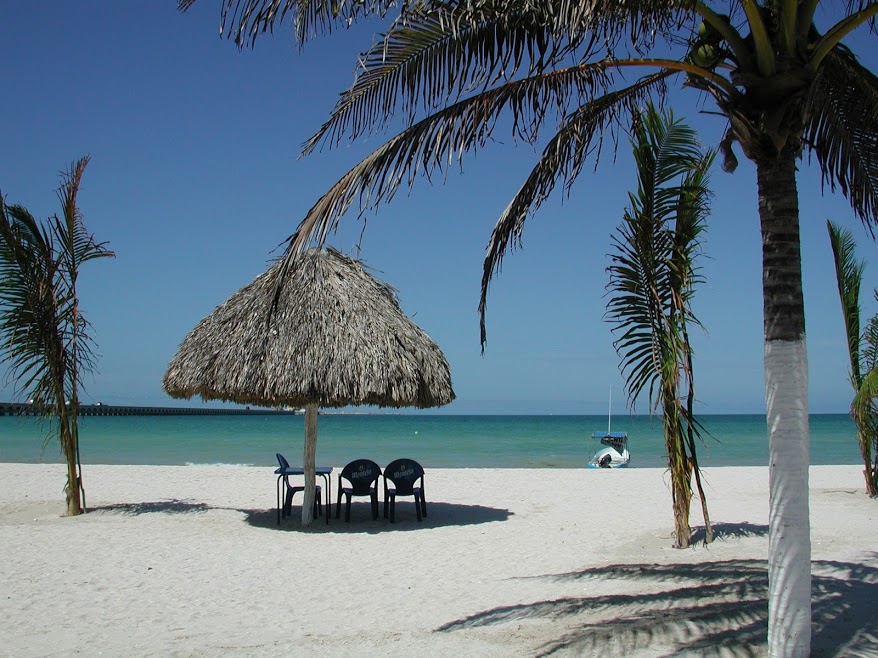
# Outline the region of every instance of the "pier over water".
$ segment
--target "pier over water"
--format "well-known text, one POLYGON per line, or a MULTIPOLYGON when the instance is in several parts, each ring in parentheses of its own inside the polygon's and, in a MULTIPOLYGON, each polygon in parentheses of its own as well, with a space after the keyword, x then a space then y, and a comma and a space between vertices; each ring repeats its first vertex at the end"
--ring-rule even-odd
MULTIPOLYGON (((301 414, 302 410, 284 409, 250 408, 169 407, 133 406, 124 406, 100 404, 79 405, 78 416, 160 416, 183 415, 290 415, 301 414)), ((38 413, 35 407, 29 403, 0 402, 0 416, 29 415, 34 415, 38 413)))

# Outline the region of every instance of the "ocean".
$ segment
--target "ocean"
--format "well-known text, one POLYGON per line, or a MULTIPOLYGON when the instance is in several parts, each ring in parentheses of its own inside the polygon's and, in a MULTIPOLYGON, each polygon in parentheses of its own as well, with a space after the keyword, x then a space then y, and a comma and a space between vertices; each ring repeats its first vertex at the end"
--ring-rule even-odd
MULTIPOLYGON (((606 416, 574 416, 383 414, 321 414, 318 421, 317 464, 339 467, 356 458, 369 458, 382 465, 400 457, 415 459, 428 468, 581 468, 599 446, 590 438, 591 432, 607 430, 606 416)), ((300 415, 120 416, 79 418, 82 464, 128 464, 161 465, 211 464, 258 466, 277 466, 275 452, 283 453, 291 463, 301 463, 304 439, 304 417, 300 415)), ((699 417, 709 435, 698 447, 699 461, 703 467, 767 465, 767 429, 764 415, 710 415, 699 417)), ((55 463, 63 461, 56 440, 45 445, 46 427, 34 417, 0 416, 0 462, 55 463)), ((860 464, 861 460, 853 423, 846 414, 811 415, 811 464, 860 464)), ((666 467, 660 417, 620 416, 613 419, 612 430, 629 432, 630 467, 666 467)))

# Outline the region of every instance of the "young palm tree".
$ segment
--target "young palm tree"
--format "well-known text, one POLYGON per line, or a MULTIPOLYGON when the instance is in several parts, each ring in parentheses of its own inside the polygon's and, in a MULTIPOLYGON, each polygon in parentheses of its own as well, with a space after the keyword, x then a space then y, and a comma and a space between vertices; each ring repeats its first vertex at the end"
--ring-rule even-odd
POLYGON ((76 285, 80 266, 83 262, 113 254, 87 234, 76 200, 82 176, 89 159, 86 157, 72 164, 62 181, 58 194, 62 205, 62 217, 54 216, 42 225, 21 205, 8 206, 0 196, 0 359, 8 362, 18 389, 33 400, 33 407, 51 420, 52 434, 57 435, 67 463, 66 515, 79 515, 85 506, 79 450, 78 422, 78 395, 82 373, 93 369, 94 357, 87 323, 80 312, 76 285))
MULTIPOLYGON (((243 46, 283 21, 291 21, 299 41, 370 16, 398 12, 385 37, 360 57, 361 69, 352 88, 341 96, 329 119, 305 146, 306 154, 322 143, 356 138, 387 126, 390 117, 401 113, 407 126, 343 176, 311 209, 291 238, 290 253, 302 250, 313 240, 323 241, 351 205, 359 201, 361 211, 390 200, 401 183, 445 167, 465 153, 484 146, 498 126, 510 126, 514 138, 535 143, 548 128, 552 133, 532 171, 497 222, 489 242, 482 279, 482 341, 488 284, 508 250, 520 242, 524 223, 562 180, 567 188, 579 177, 586 159, 595 156, 649 96, 663 97, 672 82, 711 98, 726 129, 721 145, 726 170, 735 169, 734 144, 755 164, 763 258, 764 359, 770 471, 769 556, 769 654, 807 656, 810 650, 810 535, 808 497, 809 440, 806 359, 796 167, 806 148, 814 157, 829 187, 841 189, 862 221, 874 224, 878 207, 878 139, 878 79, 840 42, 855 29, 873 23, 878 7, 876 0, 800 0, 639 0, 627 3, 610 0, 407 0, 223 0, 223 29, 243 46), (818 31, 814 20, 821 8, 836 21, 818 31), (511 123, 498 124, 498 117, 509 114, 511 123)), ((195 0, 178 0, 184 10, 195 0)))
POLYGON ((693 472, 695 476, 704 515, 707 541, 713 538, 695 450, 699 428, 691 409, 694 392, 692 353, 687 326, 700 324, 691 312, 691 300, 698 277, 694 262, 699 250, 699 240, 708 212, 707 173, 716 153, 702 153, 695 132, 668 113, 662 116, 651 104, 636 120, 632 140, 638 176, 638 193, 629 195, 631 208, 626 211, 615 244, 610 273, 608 316, 620 336, 615 343, 626 379, 626 388, 630 404, 646 389, 652 407, 661 407, 675 521, 675 547, 689 547, 691 535, 689 520, 693 472))
POLYGON ((878 367, 878 315, 872 318, 866 331, 861 334, 859 297, 866 261, 857 261, 855 254, 855 240, 852 232, 828 220, 827 226, 835 264, 839 294, 849 350, 850 366, 850 379, 856 396, 852 404, 852 416, 857 427, 857 436, 864 464, 864 473, 867 494, 878 495, 878 408, 875 403, 875 382, 878 378, 878 372, 872 374, 878 367))
MULTIPOLYGON (((878 313, 871 318, 863 334, 862 361, 865 373, 860 387, 856 392, 852 405, 852 415, 858 427, 863 428, 864 436, 859 437, 864 460, 865 476, 872 485, 867 484, 867 489, 873 497, 878 495, 878 406, 876 402, 878 398, 878 313)), ((875 300, 878 301, 878 290, 875 290, 875 300)))

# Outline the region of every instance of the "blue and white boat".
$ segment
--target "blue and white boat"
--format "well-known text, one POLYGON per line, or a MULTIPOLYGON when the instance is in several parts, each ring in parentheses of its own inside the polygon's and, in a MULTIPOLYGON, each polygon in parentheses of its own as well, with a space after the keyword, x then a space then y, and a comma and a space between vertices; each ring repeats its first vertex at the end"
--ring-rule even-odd
POLYGON ((592 438, 598 440, 603 447, 596 451, 590 460, 587 466, 590 468, 618 468, 628 466, 630 459, 630 454, 627 446, 628 440, 628 434, 625 432, 611 432, 593 432, 592 438))
POLYGON ((612 406, 612 389, 611 387, 608 415, 608 426, 606 432, 593 432, 591 436, 593 440, 598 440, 602 447, 597 450, 587 464, 587 468, 617 468, 629 466, 630 454, 628 448, 628 434, 624 432, 611 432, 612 406))

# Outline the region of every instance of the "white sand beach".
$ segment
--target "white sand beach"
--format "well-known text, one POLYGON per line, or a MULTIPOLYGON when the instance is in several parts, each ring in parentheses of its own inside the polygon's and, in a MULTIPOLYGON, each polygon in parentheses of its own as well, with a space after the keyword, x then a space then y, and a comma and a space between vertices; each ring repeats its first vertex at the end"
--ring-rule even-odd
MULTIPOLYGON (((273 469, 237 467, 84 466, 89 514, 63 519, 63 466, 0 463, 0 655, 5 656, 444 656, 596 656, 759 655, 765 652, 768 485, 766 468, 716 468, 705 471, 709 509, 718 537, 711 545, 679 550, 671 548, 672 517, 666 472, 656 469, 590 470, 426 470, 427 518, 419 525, 409 498, 397 503, 397 523, 372 519, 367 500, 355 501, 351 522, 319 519, 303 530, 298 509, 277 526, 273 469)), ((815 656, 878 656, 878 502, 865 496, 860 466, 818 466, 811 469, 815 656)), ((691 524, 701 526, 701 508, 694 504, 691 524)))

